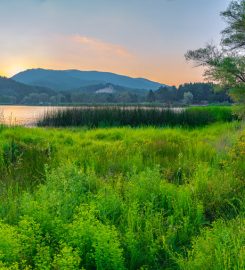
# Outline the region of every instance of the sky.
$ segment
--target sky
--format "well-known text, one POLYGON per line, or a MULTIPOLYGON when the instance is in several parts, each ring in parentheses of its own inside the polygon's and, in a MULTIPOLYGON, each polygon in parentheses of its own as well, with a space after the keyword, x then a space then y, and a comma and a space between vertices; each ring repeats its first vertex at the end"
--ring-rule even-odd
POLYGON ((137 77, 142 77, 170 85, 178 85, 182 83, 202 81, 202 68, 194 68, 193 63, 187 63, 184 56, 187 50, 203 47, 208 42, 218 43, 220 39, 220 32, 226 25, 219 15, 229 4, 230 0, 0 0, 0 75, 9 77, 21 71, 31 68, 95 70, 112 72, 137 77))

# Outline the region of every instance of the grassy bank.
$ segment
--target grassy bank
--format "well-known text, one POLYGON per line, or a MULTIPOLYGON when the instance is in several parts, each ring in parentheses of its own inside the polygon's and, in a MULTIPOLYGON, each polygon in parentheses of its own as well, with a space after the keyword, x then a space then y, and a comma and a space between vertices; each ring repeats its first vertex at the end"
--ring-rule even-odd
POLYGON ((210 125, 206 127, 189 130, 182 128, 109 128, 89 130, 83 129, 48 129, 2 128, 0 132, 0 179, 1 183, 0 210, 0 269, 7 269, 239 269, 244 269, 244 216, 245 134, 239 122, 210 125))
POLYGON ((67 127, 72 126, 103 127, 109 127, 130 126, 134 127, 143 126, 174 126, 195 127, 202 126, 219 121, 228 122, 233 120, 237 117, 232 112, 232 108, 223 106, 223 107, 216 106, 210 107, 195 107, 184 109, 166 109, 147 107, 144 108, 140 107, 123 107, 114 106, 110 107, 90 107, 80 108, 78 107, 68 108, 61 110, 48 111, 38 123, 39 126, 67 127))

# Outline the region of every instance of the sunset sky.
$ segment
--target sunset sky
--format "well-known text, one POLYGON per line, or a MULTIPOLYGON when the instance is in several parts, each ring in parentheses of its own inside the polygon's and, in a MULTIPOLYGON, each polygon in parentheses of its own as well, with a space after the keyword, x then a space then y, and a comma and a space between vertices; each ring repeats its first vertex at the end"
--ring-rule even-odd
POLYGON ((208 41, 218 42, 220 38, 219 32, 226 26, 218 14, 228 6, 229 0, 20 0, 0 0, 0 75, 11 76, 20 71, 30 68, 71 69, 108 71, 135 77, 143 77, 170 85, 176 85, 186 82, 202 80, 202 69, 193 67, 192 63, 186 63, 184 55, 188 49, 194 49, 204 46, 208 41))

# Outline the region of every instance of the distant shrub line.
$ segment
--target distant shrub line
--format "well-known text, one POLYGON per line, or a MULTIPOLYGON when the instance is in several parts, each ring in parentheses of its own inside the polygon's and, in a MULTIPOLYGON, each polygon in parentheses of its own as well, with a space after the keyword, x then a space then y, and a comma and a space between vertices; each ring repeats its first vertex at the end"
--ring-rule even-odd
POLYGON ((114 107, 88 108, 74 107, 72 108, 66 108, 63 110, 58 110, 48 111, 38 123, 38 126, 68 127, 71 126, 85 126, 94 128, 99 127, 109 127, 130 126, 134 127, 143 126, 181 126, 194 127, 203 126, 211 123, 223 121, 225 122, 229 122, 237 118, 232 112, 231 107, 201 107, 176 110, 170 109, 148 108, 134 107, 136 108, 122 107, 114 107))

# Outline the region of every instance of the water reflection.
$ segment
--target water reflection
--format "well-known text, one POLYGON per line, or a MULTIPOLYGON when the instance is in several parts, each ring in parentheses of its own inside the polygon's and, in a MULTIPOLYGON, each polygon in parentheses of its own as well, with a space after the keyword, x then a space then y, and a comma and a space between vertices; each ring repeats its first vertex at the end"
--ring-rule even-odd
MULTIPOLYGON (((57 109, 57 107, 34 106, 10 106, 4 105, 6 106, 0 106, 0 122, 1 124, 12 125, 17 125, 32 126, 36 124, 37 120, 43 116, 46 111, 51 110, 57 109)), ((61 108, 63 107, 58 107, 61 108)))

